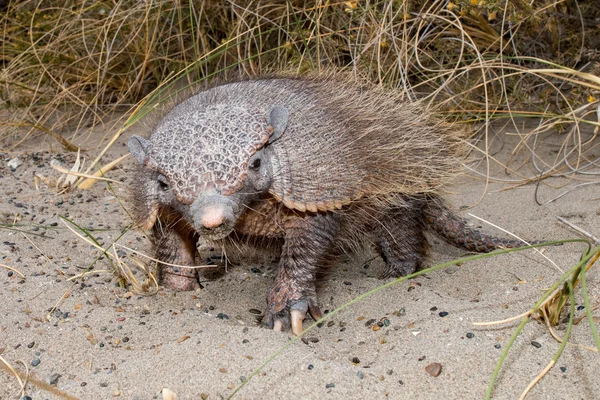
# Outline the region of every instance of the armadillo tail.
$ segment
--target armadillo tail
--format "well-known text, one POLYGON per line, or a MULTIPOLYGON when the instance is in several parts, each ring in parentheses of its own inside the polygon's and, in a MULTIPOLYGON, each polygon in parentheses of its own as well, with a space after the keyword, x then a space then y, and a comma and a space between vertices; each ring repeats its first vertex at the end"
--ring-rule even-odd
MULTIPOLYGON (((502 248, 516 248, 529 245, 522 241, 495 237, 484 234, 475 229, 469 227, 466 221, 452 213, 448 208, 436 201, 437 202, 431 202, 424 208, 424 216, 426 223, 434 229, 441 236, 451 243, 459 247, 472 251, 485 253, 502 248)), ((544 241, 531 241, 529 244, 538 244, 544 241)))

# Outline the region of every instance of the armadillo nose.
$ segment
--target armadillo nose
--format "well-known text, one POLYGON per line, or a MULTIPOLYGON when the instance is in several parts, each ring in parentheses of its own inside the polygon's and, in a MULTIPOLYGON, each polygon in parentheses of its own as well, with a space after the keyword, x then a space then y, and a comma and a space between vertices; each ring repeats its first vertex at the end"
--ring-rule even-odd
POLYGON ((201 218, 201 222, 202 226, 208 229, 214 229, 222 225, 225 219, 224 211, 221 207, 212 206, 205 209, 203 214, 201 218))

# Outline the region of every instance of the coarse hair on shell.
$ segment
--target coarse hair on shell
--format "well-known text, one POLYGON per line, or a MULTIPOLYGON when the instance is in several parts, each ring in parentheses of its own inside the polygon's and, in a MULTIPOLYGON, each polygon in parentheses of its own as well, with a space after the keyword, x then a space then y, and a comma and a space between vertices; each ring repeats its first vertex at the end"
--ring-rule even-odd
MULTIPOLYGON (((345 73, 327 71, 323 73, 296 75, 281 73, 206 86, 191 97, 175 105, 170 111, 171 118, 189 118, 186 114, 176 112, 186 102, 200 108, 224 105, 233 109, 248 110, 251 115, 267 115, 270 108, 281 105, 289 112, 289 121, 282 136, 269 145, 272 153, 272 174, 270 194, 288 208, 312 212, 337 210, 357 201, 394 204, 399 198, 437 193, 459 173, 468 150, 465 140, 468 134, 467 130, 434 117, 420 101, 406 101, 403 91, 369 83, 345 73)), ((165 160, 172 156, 169 148, 160 148, 165 160)), ((182 186, 181 191, 189 190, 195 195, 197 191, 182 186)), ((238 179, 234 187, 241 186, 238 179)), ((180 171, 187 174, 194 171, 180 171)))

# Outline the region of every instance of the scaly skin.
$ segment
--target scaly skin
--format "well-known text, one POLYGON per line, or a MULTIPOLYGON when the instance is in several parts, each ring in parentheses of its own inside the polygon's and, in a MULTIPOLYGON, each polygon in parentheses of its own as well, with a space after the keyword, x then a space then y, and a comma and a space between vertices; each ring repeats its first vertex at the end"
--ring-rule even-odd
POLYGON ((285 237, 275 281, 269 290, 267 296, 267 311, 265 315, 266 324, 276 330, 287 330, 291 326, 293 333, 298 334, 302 331, 302 322, 308 310, 314 319, 319 319, 322 314, 317 305, 315 287, 315 277, 318 267, 322 265, 334 242, 340 227, 339 217, 332 213, 295 213, 289 215, 282 221, 285 237))
MULTIPOLYGON (((426 223, 434 229, 437 233, 456 246, 472 251, 483 253, 491 252, 500 248, 517 248, 526 245, 522 241, 500 238, 491 236, 481 233, 477 230, 469 227, 466 221, 450 212, 447 208, 438 205, 434 205, 424 210, 424 218, 426 223)), ((542 243, 538 241, 531 241, 531 244, 542 243)))

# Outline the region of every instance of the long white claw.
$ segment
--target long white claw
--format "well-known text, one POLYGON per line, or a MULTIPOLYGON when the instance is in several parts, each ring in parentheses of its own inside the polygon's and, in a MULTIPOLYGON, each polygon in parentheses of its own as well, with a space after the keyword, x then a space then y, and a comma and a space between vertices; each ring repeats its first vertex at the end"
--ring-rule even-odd
POLYGON ((303 329, 303 320, 305 316, 305 313, 301 311, 297 310, 291 310, 290 315, 291 313, 291 325, 292 331, 294 335, 299 335, 302 333, 303 329))
POLYGON ((282 332, 283 330, 283 324, 281 320, 276 320, 274 323, 273 330, 276 331, 282 332))

